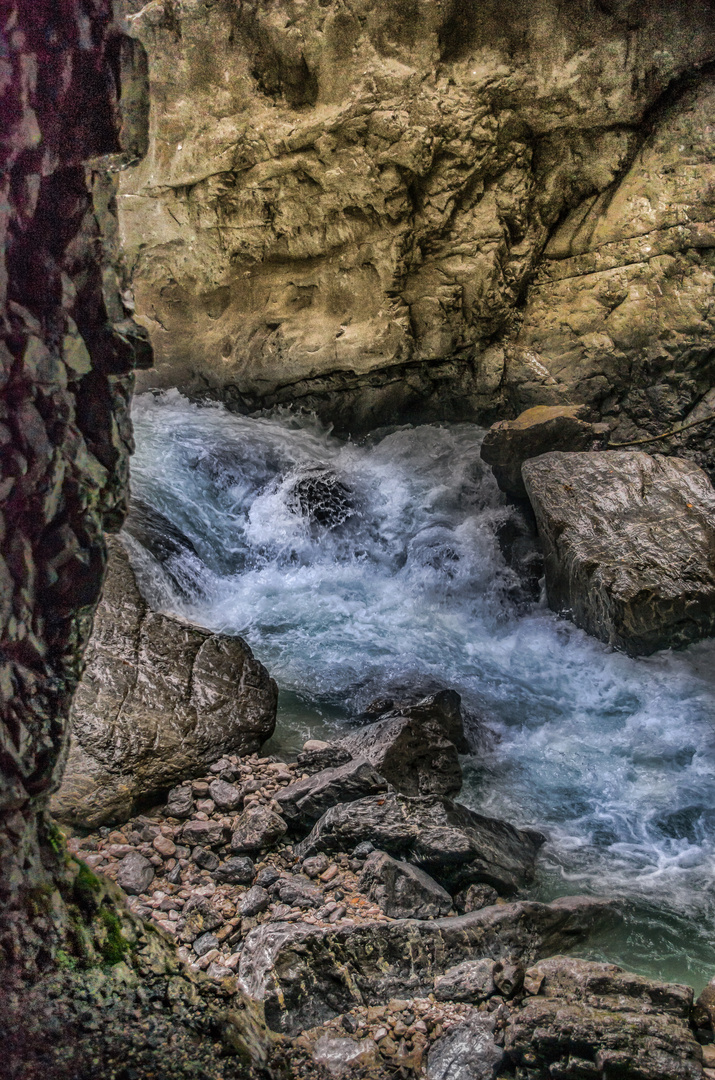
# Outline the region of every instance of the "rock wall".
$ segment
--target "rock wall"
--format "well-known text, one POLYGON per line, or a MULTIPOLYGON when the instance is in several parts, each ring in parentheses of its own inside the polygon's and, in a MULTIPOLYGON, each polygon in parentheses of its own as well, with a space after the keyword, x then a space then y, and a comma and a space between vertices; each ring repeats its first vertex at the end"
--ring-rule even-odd
POLYGON ((146 150, 148 110, 145 55, 140 45, 122 33, 108 0, 22 3, 0 0, 3 51, 0 66, 2 193, 0 217, 0 442, 3 448, 0 493, 0 628, 2 643, 0 678, 0 956, 6 964, 33 968, 52 920, 27 921, 27 899, 44 881, 56 855, 42 810, 58 778, 58 766, 66 737, 66 722, 106 565, 103 528, 117 528, 124 517, 132 436, 128 410, 135 362, 150 362, 150 346, 123 306, 121 268, 117 253, 114 184, 99 168, 129 164, 146 150))
POLYGON ((639 425, 686 416, 710 385, 713 182, 711 108, 715 35, 712 1, 544 0, 506 5, 498 0, 228 0, 126 0, 132 29, 148 50, 154 107, 149 154, 122 183, 120 209, 141 319, 151 332, 158 366, 140 385, 178 385, 191 393, 220 396, 240 410, 286 402, 317 408, 344 428, 363 429, 383 420, 510 416, 531 405, 585 400, 605 416, 639 425))
POLYGON ((106 551, 103 529, 117 529, 124 517, 132 436, 128 410, 135 365, 150 362, 150 345, 127 316, 116 239, 114 184, 101 170, 128 165, 146 150, 148 103, 145 57, 140 45, 126 37, 109 0, 0 0, 0 444, 3 450, 0 501, 0 1026, 3 1033, 2 1075, 10 1080, 87 1080, 101 1076, 169 1075, 179 1078, 214 1077, 219 1056, 225 1080, 245 1080, 254 1075, 246 1060, 261 1062, 269 1048, 260 1017, 248 1002, 198 981, 181 968, 165 938, 129 913, 118 890, 72 858, 46 812, 48 797, 59 781, 69 711, 104 574, 106 551))

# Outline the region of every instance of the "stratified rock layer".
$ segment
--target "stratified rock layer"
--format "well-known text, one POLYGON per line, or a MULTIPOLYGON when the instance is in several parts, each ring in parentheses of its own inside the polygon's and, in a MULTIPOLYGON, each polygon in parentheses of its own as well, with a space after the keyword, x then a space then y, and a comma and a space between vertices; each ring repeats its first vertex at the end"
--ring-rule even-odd
POLYGON ((332 930, 299 923, 266 925, 251 932, 246 939, 240 962, 239 985, 249 996, 264 1003, 267 1023, 275 1030, 294 1032, 321 1022, 358 1003, 377 1004, 394 996, 426 995, 432 991, 434 979, 464 957, 515 958, 528 962, 581 941, 592 931, 614 919, 613 907, 604 901, 572 896, 547 905, 529 902, 496 906, 456 918, 427 921, 403 920, 387 923, 371 923, 332 930))
POLYGON ((85 827, 128 818, 137 801, 154 796, 188 777, 195 776, 224 753, 252 753, 274 732, 277 692, 275 684, 241 638, 223 636, 149 610, 138 589, 126 552, 120 540, 110 540, 110 563, 103 597, 96 615, 85 672, 72 706, 70 747, 62 784, 52 801, 52 812, 61 819, 85 827))
POLYGON ((154 106, 149 156, 122 184, 121 208, 141 316, 153 336, 158 370, 142 382, 219 395, 241 408, 299 402, 352 429, 401 418, 470 417, 492 420, 533 406, 587 401, 630 432, 634 425, 662 429, 697 407, 712 385, 713 181, 712 111, 715 26, 707 0, 503 4, 497 0, 434 3, 430 0, 319 0, 271 2, 127 0, 133 29, 149 53, 154 106))
POLYGON ((613 451, 590 454, 549 453, 526 462, 521 471, 536 517, 544 549, 548 604, 599 638, 634 655, 649 654, 660 648, 685 645, 715 633, 715 492, 706 474, 692 462, 639 452, 613 451))

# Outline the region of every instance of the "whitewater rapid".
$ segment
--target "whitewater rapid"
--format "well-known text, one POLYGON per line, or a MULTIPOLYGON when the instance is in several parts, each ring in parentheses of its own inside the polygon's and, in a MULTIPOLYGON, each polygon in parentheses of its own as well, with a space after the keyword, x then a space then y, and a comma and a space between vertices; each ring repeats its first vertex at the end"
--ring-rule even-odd
POLYGON ((590 953, 644 972, 701 986, 715 974, 715 640, 642 659, 630 659, 587 636, 524 592, 498 541, 520 524, 479 457, 480 430, 470 423, 386 429, 359 443, 336 439, 316 421, 284 413, 257 420, 236 416, 217 405, 196 406, 174 391, 138 397, 133 408, 137 449, 132 471, 133 496, 168 521, 187 544, 161 565, 132 537, 130 543, 141 586, 152 604, 220 631, 243 635, 282 689, 274 748, 295 753, 307 737, 337 734, 374 698, 445 685, 460 691, 468 713, 473 752, 465 762, 464 802, 483 812, 540 828, 549 836, 532 896, 540 899, 577 891, 620 897, 627 917, 621 929, 594 943, 590 953), (295 480, 318 467, 330 470, 349 493, 350 514, 332 530, 296 511, 295 480))

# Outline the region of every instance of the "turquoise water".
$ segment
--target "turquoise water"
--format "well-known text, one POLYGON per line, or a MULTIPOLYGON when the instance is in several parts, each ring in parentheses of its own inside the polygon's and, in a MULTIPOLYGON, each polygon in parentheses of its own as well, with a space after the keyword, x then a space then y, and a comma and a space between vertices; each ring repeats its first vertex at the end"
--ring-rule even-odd
POLYGON ((621 897, 626 917, 622 928, 593 944, 592 953, 640 971, 701 986, 715 974, 715 641, 638 660, 613 651, 525 596, 497 541, 515 517, 479 457, 480 430, 472 425, 430 425, 379 432, 360 444, 338 440, 316 422, 284 414, 258 420, 232 415, 219 406, 195 406, 173 391, 137 398, 134 410, 137 444, 133 467, 133 494, 171 522, 188 543, 161 565, 134 540, 131 546, 143 589, 155 606, 182 614, 214 629, 242 634, 281 687, 279 726, 271 747, 294 753, 308 736, 337 734, 374 697, 451 686, 463 695, 473 753, 465 762, 463 801, 484 812, 541 828, 548 836, 533 897, 582 892, 621 897), (348 519, 331 529, 299 512, 294 484, 319 468, 331 470, 348 493, 348 519))

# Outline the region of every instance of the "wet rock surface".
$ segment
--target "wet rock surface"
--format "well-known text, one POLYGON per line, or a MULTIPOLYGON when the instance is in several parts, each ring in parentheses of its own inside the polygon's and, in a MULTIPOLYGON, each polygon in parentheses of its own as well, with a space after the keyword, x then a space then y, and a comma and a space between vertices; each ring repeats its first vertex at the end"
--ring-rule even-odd
POLYGON ((524 411, 516 419, 499 421, 490 427, 481 444, 480 457, 491 466, 501 490, 517 498, 528 498, 521 473, 522 464, 529 459, 551 451, 577 452, 589 450, 603 441, 604 430, 600 427, 587 422, 582 418, 588 411, 584 406, 572 405, 536 406, 524 411))
POLYGON ((452 795, 461 790, 462 776, 458 753, 467 750, 459 694, 446 690, 425 698, 413 705, 402 706, 389 710, 375 722, 347 736, 340 744, 355 757, 364 757, 399 791, 407 795, 441 794, 452 795))
POLYGON ((595 454, 549 453, 524 463, 522 473, 537 520, 544 551, 548 604, 599 638, 634 655, 646 655, 662 648, 683 646, 715 632, 715 491, 706 474, 693 462, 635 451, 611 451, 595 454))
POLYGON ((531 879, 538 850, 544 839, 540 834, 517 829, 502 821, 484 817, 442 796, 409 797, 389 792, 333 807, 322 816, 306 839, 296 846, 297 855, 304 858, 323 852, 351 850, 364 840, 393 856, 402 857, 424 870, 452 893, 473 883, 485 883, 508 895, 531 879))
POLYGON ((500 905, 461 917, 430 920, 389 920, 382 924, 369 921, 330 929, 298 923, 291 925, 280 923, 259 928, 247 935, 239 966, 239 986, 250 996, 264 1002, 268 1025, 277 1030, 297 1033, 301 1028, 321 1023, 361 1002, 376 1005, 393 996, 426 996, 433 991, 434 980, 465 956, 518 959, 525 963, 583 940, 594 930, 615 920, 614 908, 606 902, 582 897, 572 897, 549 904, 522 902, 500 905))
POLYGON ((359 879, 360 886, 370 900, 376 903, 385 914, 393 918, 428 918, 448 914, 453 906, 452 896, 425 872, 405 862, 398 862, 383 852, 375 851, 368 856, 359 879))
POLYGON ((428 1055, 426 1073, 427 1080, 495 1080, 498 1069, 505 1057, 503 1048, 497 1045, 494 1038, 494 1021, 482 1016, 472 1018, 454 1026, 449 1032, 434 1043, 428 1055))
POLYGON ((634 430, 664 430, 698 406, 712 386, 710 301, 713 285, 711 173, 714 34, 708 5, 678 2, 563 6, 553 1, 506 10, 499 5, 414 3, 409 12, 396 0, 348 10, 336 0, 243 5, 238 14, 207 0, 184 7, 130 0, 134 30, 149 51, 157 103, 148 162, 123 181, 122 209, 139 306, 156 342, 158 367, 145 382, 222 396, 240 410, 294 402, 316 409, 349 431, 404 420, 477 418, 489 422, 536 405, 590 403, 628 438, 634 430), (196 56, 206 60, 197 78, 196 56))
POLYGON ((150 610, 141 596, 124 547, 119 539, 110 540, 110 563, 103 597, 97 612, 84 675, 72 705, 70 748, 62 784, 52 801, 52 811, 59 819, 91 827, 128 818, 139 799, 148 799, 212 763, 223 752, 252 752, 274 731, 277 686, 241 638, 223 636, 150 610))

